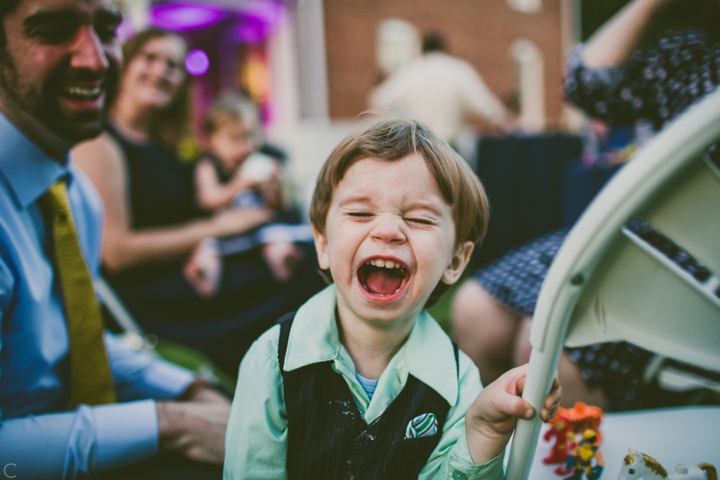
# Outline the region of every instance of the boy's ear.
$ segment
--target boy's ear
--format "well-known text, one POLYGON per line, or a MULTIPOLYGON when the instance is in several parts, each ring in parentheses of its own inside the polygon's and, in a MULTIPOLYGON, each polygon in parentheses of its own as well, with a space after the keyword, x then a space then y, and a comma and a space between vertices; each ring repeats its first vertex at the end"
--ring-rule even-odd
POLYGON ((327 252, 327 241, 324 234, 319 232, 313 224, 313 232, 314 242, 316 250, 319 266, 321 270, 329 270, 329 264, 327 252))
POLYGON ((441 280, 445 284, 450 285, 455 284, 462 274, 470 259, 474 248, 474 243, 470 241, 466 241, 458 246, 449 264, 443 273, 441 280))

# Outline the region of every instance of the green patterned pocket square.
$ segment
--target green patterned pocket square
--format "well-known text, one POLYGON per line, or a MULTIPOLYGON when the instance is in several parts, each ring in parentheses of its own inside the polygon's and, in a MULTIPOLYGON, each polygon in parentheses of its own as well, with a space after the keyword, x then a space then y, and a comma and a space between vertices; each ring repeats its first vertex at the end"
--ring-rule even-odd
POLYGON ((413 438, 428 437, 436 434, 438 430, 438 425, 436 416, 432 413, 425 413, 413 418, 407 425, 405 436, 406 439, 413 438))

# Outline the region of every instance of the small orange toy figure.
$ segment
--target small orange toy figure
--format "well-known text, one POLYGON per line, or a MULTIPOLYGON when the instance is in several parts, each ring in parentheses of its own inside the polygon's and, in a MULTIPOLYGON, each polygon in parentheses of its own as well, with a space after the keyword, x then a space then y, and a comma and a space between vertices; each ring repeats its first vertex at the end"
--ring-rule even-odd
MULTIPOLYGON (((570 421, 573 431, 578 434, 583 433, 586 429, 591 429, 595 431, 598 437, 598 443, 601 441, 602 437, 599 432, 599 428, 604 414, 601 408, 594 406, 590 406, 582 402, 576 402, 572 409, 569 409, 564 412, 566 417, 570 421)), ((560 408, 559 412, 565 409, 560 408)))
POLYGON ((555 442, 548 457, 543 459, 544 464, 556 464, 561 465, 556 468, 555 473, 559 475, 566 475, 572 472, 565 465, 568 459, 570 450, 575 446, 576 440, 575 435, 567 418, 563 414, 559 413, 549 422, 551 427, 544 435, 544 440, 549 441, 555 436, 555 442))
POLYGON ((598 480, 600 477, 604 468, 604 460, 598 445, 599 441, 597 432, 592 429, 586 429, 583 433, 582 438, 578 444, 572 449, 565 465, 572 470, 573 474, 564 480, 581 480, 584 474, 587 480, 598 480))
MULTIPOLYGON (((573 451, 579 447, 577 437, 591 431, 594 438, 592 445, 596 450, 602 438, 599 429, 603 416, 603 411, 598 407, 588 405, 582 402, 577 402, 571 409, 559 408, 555 417, 549 422, 551 427, 544 435, 545 440, 550 441, 554 436, 555 442, 548 456, 542 460, 546 464, 555 464, 560 465, 554 470, 557 475, 564 476, 570 474, 577 463, 571 457, 573 451)), ((582 477, 569 477, 573 479, 582 477)))

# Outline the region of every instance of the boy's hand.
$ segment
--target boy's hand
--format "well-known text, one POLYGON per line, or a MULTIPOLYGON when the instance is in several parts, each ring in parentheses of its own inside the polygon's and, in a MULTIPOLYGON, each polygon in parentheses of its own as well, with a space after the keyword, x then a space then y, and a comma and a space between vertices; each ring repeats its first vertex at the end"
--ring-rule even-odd
MULTIPOLYGON (((468 410, 466 417, 466 431, 467 441, 471 457, 475 464, 485 463, 494 458, 503 451, 516 425, 517 418, 530 419, 535 413, 534 408, 521 397, 527 371, 527 364, 508 371, 494 382, 487 386, 478 396, 468 410)), ((555 415, 561 398, 561 390, 559 380, 556 374, 551 391, 544 403, 539 417, 546 422, 555 415)))

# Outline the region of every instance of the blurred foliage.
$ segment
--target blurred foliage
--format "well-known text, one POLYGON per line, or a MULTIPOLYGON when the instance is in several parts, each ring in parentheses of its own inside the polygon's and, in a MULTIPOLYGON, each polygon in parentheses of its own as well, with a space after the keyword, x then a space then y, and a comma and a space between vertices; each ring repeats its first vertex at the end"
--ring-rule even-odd
MULTIPOLYGON (((716 0, 678 0, 665 9, 659 16, 650 29, 644 40, 644 44, 651 42, 658 36, 666 31, 690 27, 696 27, 704 30, 713 37, 720 37, 720 2, 716 0)), ((587 40, 597 29, 630 0, 581 0, 581 36, 583 41, 587 40)))

